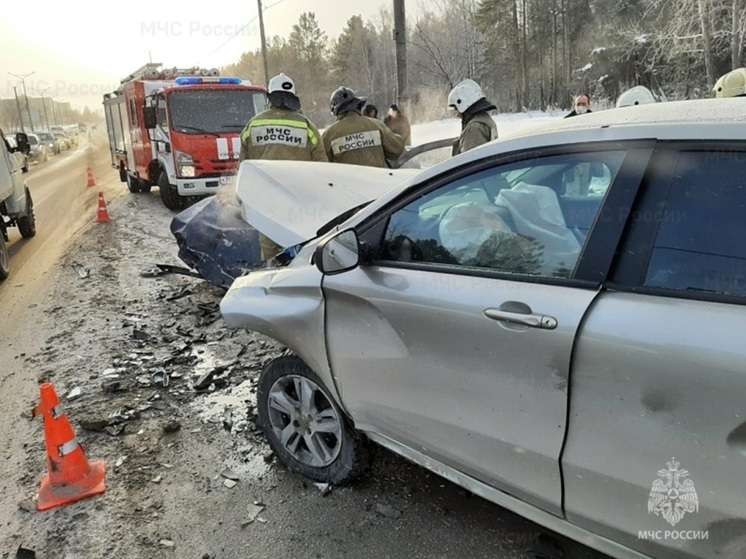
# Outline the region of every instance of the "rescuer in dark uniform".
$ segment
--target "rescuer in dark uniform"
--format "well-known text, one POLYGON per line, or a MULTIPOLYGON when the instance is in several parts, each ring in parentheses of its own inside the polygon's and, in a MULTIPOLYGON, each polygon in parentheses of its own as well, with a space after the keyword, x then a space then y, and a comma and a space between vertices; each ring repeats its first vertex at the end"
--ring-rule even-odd
POLYGON ((378 167, 388 167, 387 160, 396 160, 404 153, 405 142, 402 137, 394 133, 380 121, 363 116, 361 110, 367 99, 357 97, 352 88, 340 87, 332 94, 329 107, 338 120, 326 129, 322 137, 324 148, 329 161, 333 162, 378 167))

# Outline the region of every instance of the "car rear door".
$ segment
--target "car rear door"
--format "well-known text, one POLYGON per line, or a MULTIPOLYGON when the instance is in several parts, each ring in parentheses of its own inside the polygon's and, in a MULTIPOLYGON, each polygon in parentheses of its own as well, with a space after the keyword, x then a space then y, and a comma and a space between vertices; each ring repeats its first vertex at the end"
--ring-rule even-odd
POLYGON ((746 478, 746 206, 746 144, 700 143, 659 145, 633 213, 610 282, 595 301, 579 333, 572 366, 568 439, 562 462, 565 479, 565 506, 568 520, 658 558, 746 558, 746 516, 744 482, 746 478))
POLYGON ((562 489, 559 457, 566 431, 569 363, 577 329, 597 293, 598 249, 585 234, 592 228, 609 233, 617 224, 604 216, 637 186, 650 150, 616 145, 569 151, 557 150, 520 154, 442 178, 407 196, 367 225, 361 239, 378 254, 373 264, 324 279, 328 355, 345 406, 359 427, 558 515, 561 511, 562 489), (585 189, 584 198, 567 192, 580 170, 594 166, 596 189, 585 189))

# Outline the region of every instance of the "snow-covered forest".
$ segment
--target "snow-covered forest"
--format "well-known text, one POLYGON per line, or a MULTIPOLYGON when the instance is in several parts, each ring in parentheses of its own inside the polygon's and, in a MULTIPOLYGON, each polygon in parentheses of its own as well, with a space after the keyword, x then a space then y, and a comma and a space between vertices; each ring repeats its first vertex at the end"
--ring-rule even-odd
MULTIPOLYGON (((415 120, 436 118, 446 113, 445 98, 450 88, 465 76, 478 80, 501 112, 569 107, 574 94, 586 90, 596 106, 612 103, 623 90, 635 85, 644 85, 669 100, 712 96, 711 89, 720 74, 744 65, 744 34, 746 30, 746 0, 431 0, 416 16, 407 20, 407 59, 412 112, 415 120)), ((371 21, 352 16, 339 37, 328 37, 320 28, 313 12, 301 14, 289 37, 268 37, 268 63, 270 76, 282 71, 294 77, 306 112, 322 125, 329 123, 328 99, 332 89, 345 84, 368 98, 382 110, 397 99, 392 10, 383 10, 371 21)), ((246 52, 237 63, 223 70, 264 84, 264 74, 261 51, 246 52)))

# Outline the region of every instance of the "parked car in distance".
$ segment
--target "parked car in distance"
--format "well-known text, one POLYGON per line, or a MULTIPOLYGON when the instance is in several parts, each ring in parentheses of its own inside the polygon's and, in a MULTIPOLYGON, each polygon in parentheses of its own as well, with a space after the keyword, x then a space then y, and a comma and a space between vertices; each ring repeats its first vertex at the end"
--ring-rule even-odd
MULTIPOLYGON (((326 192, 299 208, 278 208, 278 200, 309 193, 300 170, 332 163, 244 161, 236 185, 241 202, 263 217, 251 224, 275 242, 303 245, 288 265, 251 271, 235 280, 219 305, 227 327, 251 329, 275 338, 295 354, 270 361, 260 376, 257 393, 258 421, 278 459, 292 470, 318 482, 345 483, 363 469, 367 441, 378 443, 485 498, 617 559, 746 558, 746 512, 743 482, 746 471, 746 348, 741 337, 746 328, 746 115, 740 98, 655 103, 607 110, 543 125, 490 142, 425 170, 301 243, 295 230, 324 209, 326 192), (268 176, 264 182, 246 172, 255 166, 268 176)), ((369 169, 357 166, 353 172, 364 178, 369 169)))
POLYGON ((43 163, 48 160, 49 149, 46 143, 42 142, 40 138, 35 134, 31 133, 27 135, 30 148, 29 156, 29 161, 43 163))
POLYGON ((71 147, 75 147, 79 145, 79 132, 77 126, 72 125, 64 132, 70 143, 71 147))
POLYGON ((58 154, 62 151, 62 147, 58 139, 51 132, 43 131, 37 131, 33 133, 47 146, 49 152, 53 154, 58 154))
POLYGON ((23 173, 28 172, 28 168, 29 156, 20 149, 16 138, 12 135, 3 135, 9 152, 15 160, 18 167, 20 167, 23 173))
POLYGON ((69 150, 71 147, 71 143, 68 137, 64 133, 56 132, 52 134, 59 144, 61 150, 69 150))

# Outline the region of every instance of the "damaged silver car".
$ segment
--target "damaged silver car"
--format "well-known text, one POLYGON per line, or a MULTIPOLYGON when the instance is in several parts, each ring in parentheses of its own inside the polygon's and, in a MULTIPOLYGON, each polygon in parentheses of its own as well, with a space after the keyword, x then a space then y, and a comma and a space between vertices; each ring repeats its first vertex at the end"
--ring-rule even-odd
POLYGON ((275 360, 262 372, 257 396, 260 423, 277 457, 291 469, 317 482, 346 483, 363 469, 368 442, 378 443, 485 498, 616 558, 746 557, 746 403, 746 351, 740 337, 746 326, 746 116, 741 98, 661 103, 601 111, 495 141, 371 193, 369 205, 331 186, 323 193, 309 184, 307 172, 352 173, 366 184, 380 177, 379 170, 327 164, 243 163, 238 185, 248 222, 283 246, 302 245, 289 265, 250 273, 235 280, 220 305, 227 326, 260 331, 288 347, 296 355, 275 360), (332 209, 349 211, 316 236, 332 209), (267 179, 248 184, 254 165, 267 179))

